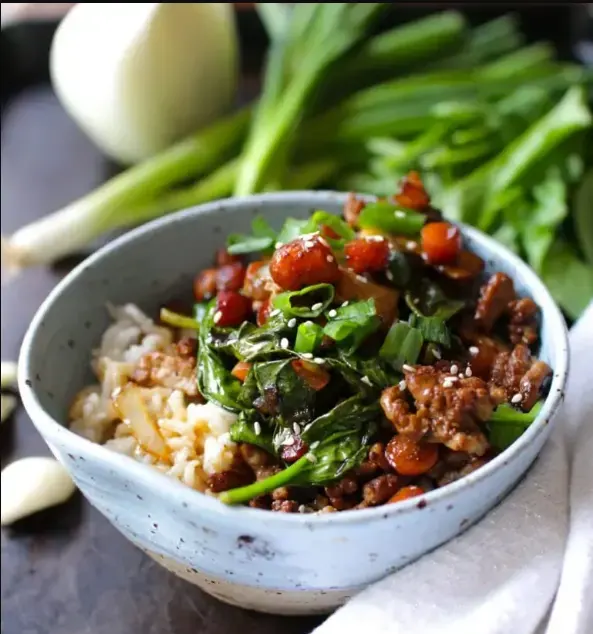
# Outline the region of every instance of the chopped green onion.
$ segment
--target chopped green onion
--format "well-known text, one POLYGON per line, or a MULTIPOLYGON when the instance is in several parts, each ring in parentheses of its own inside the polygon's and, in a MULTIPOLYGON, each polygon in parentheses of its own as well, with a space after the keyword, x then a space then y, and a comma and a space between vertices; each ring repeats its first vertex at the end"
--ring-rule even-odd
POLYGON ((323 335, 323 328, 314 322, 307 321, 300 324, 297 330, 297 334, 294 348, 295 352, 300 354, 313 353, 321 342, 323 335))
POLYGON ((324 334, 341 344, 350 353, 354 352, 366 337, 376 331, 380 324, 380 320, 376 313, 375 303, 373 299, 359 301, 331 310, 326 314, 329 320, 323 330, 324 334))
POLYGON ((284 315, 288 317, 293 317, 308 318, 317 317, 322 314, 327 307, 331 305, 334 297, 335 291, 334 287, 330 284, 319 284, 306 287, 298 291, 289 291, 278 294, 273 298, 272 303, 275 308, 281 310, 284 315))
POLYGON ((438 317, 428 317, 422 316, 412 313, 409 322, 411 327, 418 329, 421 333, 425 341, 441 344, 447 348, 451 347, 451 334, 444 320, 438 317))
POLYGON ((343 220, 337 216, 324 211, 316 211, 310 218, 304 230, 305 234, 320 231, 323 226, 327 226, 340 236, 337 240, 324 235, 324 237, 333 249, 342 249, 346 241, 353 240, 356 235, 353 229, 343 220))
POLYGON ((539 400, 529 412, 521 412, 507 404, 500 405, 493 413, 488 423, 489 437, 490 443, 495 447, 501 450, 505 449, 518 439, 533 422, 541 410, 543 402, 539 400))
POLYGON ((418 234, 425 222, 426 218, 424 215, 414 211, 405 209, 387 202, 375 202, 365 206, 359 215, 358 222, 361 228, 371 228, 394 234, 407 235, 413 236, 418 234))
POLYGON ((308 467, 313 459, 306 454, 287 468, 269 477, 249 485, 225 491, 219 494, 218 499, 225 504, 239 504, 247 502, 256 497, 269 493, 275 489, 289 484, 302 471, 308 467))
POLYGON ((420 354, 424 340, 421 332, 417 329, 404 322, 396 322, 391 327, 379 352, 379 356, 392 365, 396 369, 401 370, 404 364, 415 364, 420 354))
POLYGON ((191 317, 182 315, 165 308, 161 308, 160 313, 160 320, 164 323, 177 328, 182 328, 186 329, 199 330, 200 323, 191 317))

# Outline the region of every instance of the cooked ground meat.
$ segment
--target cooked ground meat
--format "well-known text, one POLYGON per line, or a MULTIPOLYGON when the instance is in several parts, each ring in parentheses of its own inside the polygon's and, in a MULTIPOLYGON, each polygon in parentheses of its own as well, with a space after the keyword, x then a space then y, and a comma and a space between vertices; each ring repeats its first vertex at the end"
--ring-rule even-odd
MULTIPOLYGON (((195 397, 199 395, 195 374, 196 361, 195 356, 182 355, 179 348, 168 353, 155 351, 143 355, 137 365, 131 377, 132 381, 146 387, 162 387, 181 390, 189 397, 195 397)), ((187 344, 182 344, 181 350, 187 352, 187 344)))
POLYGON ((399 479, 397 475, 389 473, 377 477, 364 485, 363 490, 363 500, 367 505, 372 506, 382 504, 388 500, 400 488, 399 483, 399 479))
POLYGON ((511 301, 508 306, 508 311, 510 318, 508 327, 510 340, 514 344, 524 343, 529 346, 534 345, 538 340, 538 315, 539 309, 533 300, 529 298, 522 298, 511 301))
POLYGON ((481 379, 477 377, 458 376, 431 366, 416 366, 413 371, 406 371, 405 376, 406 385, 414 400, 415 413, 410 411, 410 406, 399 386, 388 388, 382 393, 381 404, 386 417, 392 422, 399 433, 406 434, 417 440, 425 436, 427 440, 441 443, 455 451, 462 451, 480 456, 487 451, 489 445, 481 426, 491 415, 496 404, 489 392, 488 385, 481 379))
POLYGON ((497 272, 491 276, 487 282, 480 288, 480 295, 475 313, 475 320, 485 333, 490 332, 496 322, 506 311, 508 306, 516 297, 513 281, 505 273, 497 272))
POLYGON ((541 388, 547 377, 552 373, 548 365, 533 358, 529 349, 526 344, 519 344, 510 352, 502 352, 497 355, 492 366, 490 381, 491 387, 491 395, 499 402, 507 401, 519 406, 525 411, 529 411, 537 400, 541 388))

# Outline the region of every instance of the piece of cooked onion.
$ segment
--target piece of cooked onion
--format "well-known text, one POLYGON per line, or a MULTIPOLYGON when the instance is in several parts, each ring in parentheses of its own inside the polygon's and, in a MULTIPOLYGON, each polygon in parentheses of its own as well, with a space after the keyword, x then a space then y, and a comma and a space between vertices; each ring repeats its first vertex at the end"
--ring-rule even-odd
POLYGON ((114 399, 114 406, 122 420, 129 424, 133 435, 144 451, 159 459, 167 461, 170 459, 169 449, 154 419, 148 410, 142 394, 141 388, 133 385, 126 385, 114 399))

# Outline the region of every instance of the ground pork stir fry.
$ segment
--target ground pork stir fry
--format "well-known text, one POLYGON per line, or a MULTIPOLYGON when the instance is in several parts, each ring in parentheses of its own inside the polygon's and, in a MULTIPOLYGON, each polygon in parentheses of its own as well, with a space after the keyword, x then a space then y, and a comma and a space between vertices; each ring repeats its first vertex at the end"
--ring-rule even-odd
POLYGON ((540 311, 531 298, 518 296, 513 280, 503 272, 484 273, 484 262, 465 247, 460 231, 433 208, 418 173, 409 174, 394 197, 368 203, 351 194, 345 203, 343 219, 318 210, 305 220, 288 219, 278 233, 261 217, 254 219, 252 235, 229 235, 227 248, 217 251, 214 267, 198 272, 193 285, 193 313, 164 305, 158 325, 132 305, 111 309, 114 323, 105 333, 92 363, 100 385, 87 387, 76 397, 70 412, 72 430, 148 463, 192 487, 228 503, 287 513, 324 513, 366 508, 419 496, 474 472, 516 440, 536 417, 552 370, 537 356, 540 311))

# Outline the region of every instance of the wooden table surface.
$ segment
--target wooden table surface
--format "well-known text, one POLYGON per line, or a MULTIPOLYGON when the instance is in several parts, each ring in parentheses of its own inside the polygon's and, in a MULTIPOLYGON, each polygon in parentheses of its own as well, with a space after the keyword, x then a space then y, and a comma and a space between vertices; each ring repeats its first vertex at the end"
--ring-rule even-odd
MULTIPOLYGON (((261 615, 226 606, 164 570, 129 543, 79 494, 69 502, 22 521, 18 525, 1 531, 1 566, 2 634, 216 634, 304 634, 310 632, 320 619, 286 618, 261 615)), ((3 234, 9 234, 22 225, 60 207, 100 183, 110 172, 104 160, 68 118, 48 87, 40 86, 24 90, 3 109, 1 147, 1 228, 3 234)), ((16 359, 25 330, 40 303, 69 267, 63 266, 56 269, 41 268, 26 272, 1 289, 1 359, 16 359)), ((50 454, 23 409, 19 408, 13 419, 2 425, 0 446, 2 468, 19 457, 50 454)))

